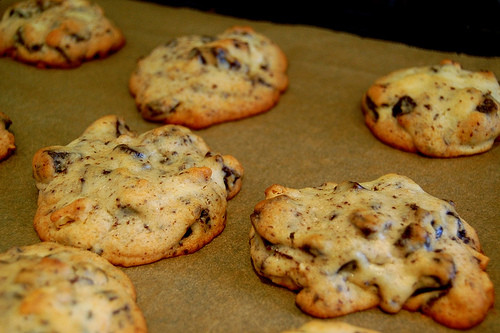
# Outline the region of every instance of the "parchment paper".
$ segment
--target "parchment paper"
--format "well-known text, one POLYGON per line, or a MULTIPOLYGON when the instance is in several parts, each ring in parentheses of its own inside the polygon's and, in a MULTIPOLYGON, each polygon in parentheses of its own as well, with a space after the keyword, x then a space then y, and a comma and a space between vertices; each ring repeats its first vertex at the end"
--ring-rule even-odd
MULTIPOLYGON (((77 137, 97 118, 109 114, 122 115, 132 129, 141 132, 160 126, 142 119, 128 90, 128 81, 139 57, 146 55, 156 46, 180 35, 193 34, 214 35, 235 24, 251 26, 276 42, 288 56, 290 86, 276 106, 269 112, 243 120, 218 125, 196 132, 216 151, 234 156, 246 167, 242 191, 229 203, 226 230, 197 253, 124 270, 136 285, 139 305, 145 314, 150 332, 276 332, 297 327, 313 318, 301 312, 294 303, 295 293, 260 279, 253 270, 249 254, 248 236, 251 214, 256 203, 264 198, 264 189, 275 183, 297 188, 319 185, 326 181, 368 181, 390 172, 400 173, 411 178, 433 196, 455 201, 459 214, 477 230, 485 253, 491 259, 487 270, 496 287, 500 282, 499 230, 500 146, 497 142, 490 152, 474 156, 448 159, 435 159, 396 150, 378 141, 364 124, 360 108, 360 97, 376 78, 396 69, 439 63, 444 57, 458 61, 468 70, 490 69, 500 77, 500 58, 485 58, 424 50, 400 44, 374 40, 314 27, 285 25, 245 20, 180 8, 173 8, 142 2, 118 0, 97 0, 107 14, 124 32, 128 42, 124 48, 106 59, 93 61, 71 70, 40 69, 5 58, 0 58, 0 109, 11 117, 18 151, 0 165, 0 250, 40 242, 32 224, 37 205, 37 191, 32 177, 31 160, 36 150, 45 146, 68 143, 77 137)), ((337 318, 350 323, 387 332, 446 332, 453 331, 420 314, 403 311, 395 315, 373 309, 337 318)), ((497 332, 500 328, 500 317, 494 308, 483 323, 470 332, 497 332)), ((1 0, 0 12, 14 1, 1 0)))

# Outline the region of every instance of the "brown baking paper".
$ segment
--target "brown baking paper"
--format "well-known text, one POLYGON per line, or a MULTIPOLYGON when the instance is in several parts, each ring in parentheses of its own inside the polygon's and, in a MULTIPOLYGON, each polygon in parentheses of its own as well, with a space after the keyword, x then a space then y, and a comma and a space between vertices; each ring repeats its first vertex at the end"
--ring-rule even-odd
MULTIPOLYGON (((196 253, 137 267, 123 268, 136 285, 139 304, 146 318, 150 332, 276 332, 297 327, 313 318, 300 311, 294 303, 295 293, 259 278, 253 270, 249 254, 250 215, 256 203, 264 198, 264 190, 274 183, 297 188, 319 185, 326 181, 369 181, 387 173, 399 173, 410 177, 432 195, 455 202, 458 213, 477 230, 485 253, 491 259, 487 270, 496 287, 500 284, 500 254, 498 250, 500 213, 500 146, 497 142, 491 151, 473 156, 448 159, 435 159, 396 150, 378 141, 364 124, 360 107, 361 96, 376 78, 396 69, 438 63, 445 58, 456 60, 469 70, 489 69, 500 77, 500 58, 485 58, 425 50, 394 43, 374 40, 314 27, 242 20, 193 10, 174 8, 136 1, 98 0, 106 13, 124 32, 127 42, 123 49, 105 59, 92 61, 74 69, 40 69, 6 58, 0 58, 0 109, 11 117, 17 148, 15 154, 0 164, 0 250, 40 242, 32 224, 37 205, 37 192, 32 175, 31 160, 37 149, 51 145, 65 145, 77 137, 97 118, 110 114, 121 115, 133 130, 141 132, 160 126, 142 119, 128 90, 128 81, 139 57, 146 55, 156 46, 178 36, 189 34, 214 35, 233 25, 248 25, 275 41, 288 56, 290 85, 275 107, 264 114, 196 131, 215 151, 234 156, 246 167, 242 190, 228 205, 227 225, 222 234, 196 253)), ((349 323, 386 332, 452 332, 422 314, 402 311, 394 315, 385 313, 377 308, 337 318, 349 323)), ((500 316, 493 308, 485 320, 470 332, 497 332, 500 326, 500 316)), ((14 1, 0 1, 1 12, 14 1)))

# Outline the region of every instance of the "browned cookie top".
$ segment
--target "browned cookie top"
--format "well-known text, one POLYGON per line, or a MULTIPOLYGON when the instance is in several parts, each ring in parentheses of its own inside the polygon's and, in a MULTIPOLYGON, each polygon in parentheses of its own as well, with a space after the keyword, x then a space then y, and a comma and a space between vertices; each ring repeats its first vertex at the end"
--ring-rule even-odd
POLYGON ((235 158, 229 155, 221 155, 211 151, 201 137, 195 135, 182 126, 166 125, 141 134, 133 133, 120 117, 107 116, 95 121, 81 136, 65 146, 55 146, 42 148, 33 157, 33 172, 39 192, 38 207, 34 222, 36 230, 42 240, 49 240, 84 248, 100 254, 115 264, 127 266, 149 263, 160 259, 194 252, 209 242, 222 231, 225 225, 227 200, 237 194, 241 187, 243 168, 235 158))
POLYGON ((145 320, 135 301, 136 297, 135 289, 127 275, 104 259, 91 252, 48 242, 43 242, 33 245, 13 248, 0 255, 0 331, 21 333, 28 332, 100 332, 146 333, 147 329, 145 320))
POLYGON ((459 216, 452 204, 429 195, 410 179, 396 174, 389 174, 372 181, 362 182, 326 183, 318 187, 294 189, 274 184, 266 190, 266 199, 256 205, 251 218, 251 256, 257 272, 276 283, 298 291, 296 302, 302 310, 316 317, 335 317, 378 306, 388 313, 395 313, 403 309, 415 311, 420 310, 446 326, 457 328, 469 328, 481 322, 494 302, 493 285, 485 270, 489 259, 482 253, 476 231, 459 216))
POLYGON ((120 30, 104 16, 102 8, 86 0, 26 0, 13 5, 6 10, 0 22, 0 55, 8 55, 19 60, 42 67, 56 67, 65 68, 78 66, 84 61, 99 57, 103 57, 125 45, 125 39, 120 30))
POLYGON ((362 106, 366 123, 376 137, 387 144, 406 151, 415 152, 434 157, 451 157, 476 154, 489 150, 500 135, 500 87, 494 73, 487 71, 474 72, 463 69, 457 62, 443 61, 440 65, 409 68, 396 71, 375 81, 363 97, 362 106))
POLYGON ((288 79, 286 74, 287 60, 280 48, 268 38, 249 27, 233 27, 214 37, 193 35, 179 37, 154 49, 150 54, 140 60, 130 79, 130 90, 143 117, 148 120, 184 125, 193 128, 202 128, 217 123, 238 119, 266 111, 276 103, 288 84, 288 79))

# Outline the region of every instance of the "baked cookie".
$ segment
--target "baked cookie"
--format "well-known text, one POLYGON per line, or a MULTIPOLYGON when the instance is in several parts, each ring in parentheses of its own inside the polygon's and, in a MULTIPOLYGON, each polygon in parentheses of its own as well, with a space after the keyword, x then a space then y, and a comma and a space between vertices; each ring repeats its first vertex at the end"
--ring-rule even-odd
POLYGON ((241 187, 243 168, 233 156, 213 153, 203 140, 182 126, 166 125, 138 135, 130 130, 121 117, 107 116, 96 121, 77 139, 65 146, 54 146, 40 149, 33 158, 33 172, 39 192, 38 207, 34 220, 34 227, 42 240, 48 240, 89 250, 98 253, 116 265, 130 266, 150 263, 159 259, 191 253, 201 248, 219 234, 225 228, 227 200, 237 194, 241 187))
POLYGON ((462 69, 460 64, 445 59, 440 65, 410 68, 396 71, 376 80, 362 98, 362 108, 367 126, 378 139, 391 146, 405 151, 416 152, 433 157, 453 157, 480 153, 489 150, 500 135, 500 86, 494 74, 489 71, 474 72, 462 69))
POLYGON ((33 245, 13 248, 0 255, 0 318, 2 332, 126 332, 134 333, 147 332, 144 316, 136 303, 136 293, 133 285, 127 275, 104 259, 91 252, 50 242, 43 242, 33 245))
POLYGON ((339 321, 312 320, 304 324, 300 327, 296 329, 287 330, 281 333, 381 333, 374 330, 363 328, 347 323, 339 321))
POLYGON ((288 78, 286 74, 287 60, 283 52, 274 42, 250 28, 235 26, 214 37, 193 35, 180 37, 156 48, 147 56, 139 60, 136 69, 132 74, 129 83, 130 90, 143 117, 148 120, 183 125, 195 129, 203 128, 218 123, 230 121, 254 115, 268 110, 275 105, 288 84, 288 78))
POLYGON ((101 7, 86 0, 26 0, 10 6, 5 12, 0 23, 0 56, 10 56, 21 61, 43 67, 69 68, 78 66, 84 61, 99 57, 104 57, 122 47, 125 43, 125 39, 120 30, 106 18, 101 7))
POLYGON ((8 116, 2 112, 0 112, 0 161, 5 159, 9 157, 16 149, 15 144, 15 139, 13 134, 8 130, 12 122, 8 116))
POLYGON ((425 192, 413 181, 401 175, 389 174, 369 182, 326 183, 317 187, 294 189, 274 184, 265 191, 266 199, 257 204, 251 218, 252 226, 250 234, 251 256, 257 273, 280 285, 298 291, 296 303, 305 313, 322 318, 335 317, 378 306, 388 313, 396 313, 402 308, 412 311, 420 310, 440 323, 453 328, 469 328, 481 322, 494 302, 493 286, 485 270, 489 259, 481 251, 476 231, 458 215, 453 204, 436 198, 425 192))

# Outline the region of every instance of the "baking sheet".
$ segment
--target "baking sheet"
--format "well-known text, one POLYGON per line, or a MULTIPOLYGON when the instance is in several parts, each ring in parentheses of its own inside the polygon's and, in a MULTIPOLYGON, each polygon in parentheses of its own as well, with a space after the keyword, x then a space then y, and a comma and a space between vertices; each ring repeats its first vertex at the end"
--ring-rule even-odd
MULTIPOLYGON (((497 142, 491 151, 479 155, 449 159, 434 159, 396 150, 376 140, 364 124, 360 108, 360 97, 376 78, 396 69, 438 63, 445 58, 456 60, 470 70, 488 69, 500 76, 500 58, 486 58, 418 49, 401 44, 374 40, 314 27, 242 20, 183 8, 175 8, 137 1, 99 0, 106 13, 124 32, 127 42, 123 49, 106 59, 93 61, 71 70, 43 70, 5 58, 0 58, 0 110, 8 114, 13 122, 11 129, 16 138, 17 152, 7 160, 0 163, 0 252, 14 246, 33 244, 39 241, 31 223, 36 210, 37 192, 31 169, 31 160, 36 150, 49 145, 66 144, 76 138, 97 118, 109 114, 122 115, 132 129, 142 133, 159 125, 142 120, 128 89, 128 80, 138 58, 147 54, 156 46, 180 35, 193 34, 214 35, 235 24, 248 25, 272 39, 283 49, 289 60, 289 88, 272 110, 257 116, 196 131, 215 151, 235 156, 246 168, 241 192, 229 202, 226 230, 197 253, 137 267, 123 268, 133 281, 138 293, 138 302, 145 315, 150 332, 277 332, 299 326, 313 318, 301 312, 295 305, 293 292, 260 279, 253 270, 249 255, 248 234, 253 206, 264 197, 264 189, 275 183, 296 188, 319 185, 326 181, 368 181, 390 172, 400 173, 411 178, 435 197, 454 200, 459 214, 477 230, 485 253, 491 259, 487 270, 496 287, 500 282, 498 239, 500 176, 500 146, 497 142)), ((395 315, 373 309, 337 318, 350 323, 387 332, 447 332, 451 330, 418 313, 403 311, 395 315)), ((484 322, 470 332, 497 332, 500 326, 500 316, 493 308, 484 322)), ((1 0, 0 12, 14 1, 1 0)))

